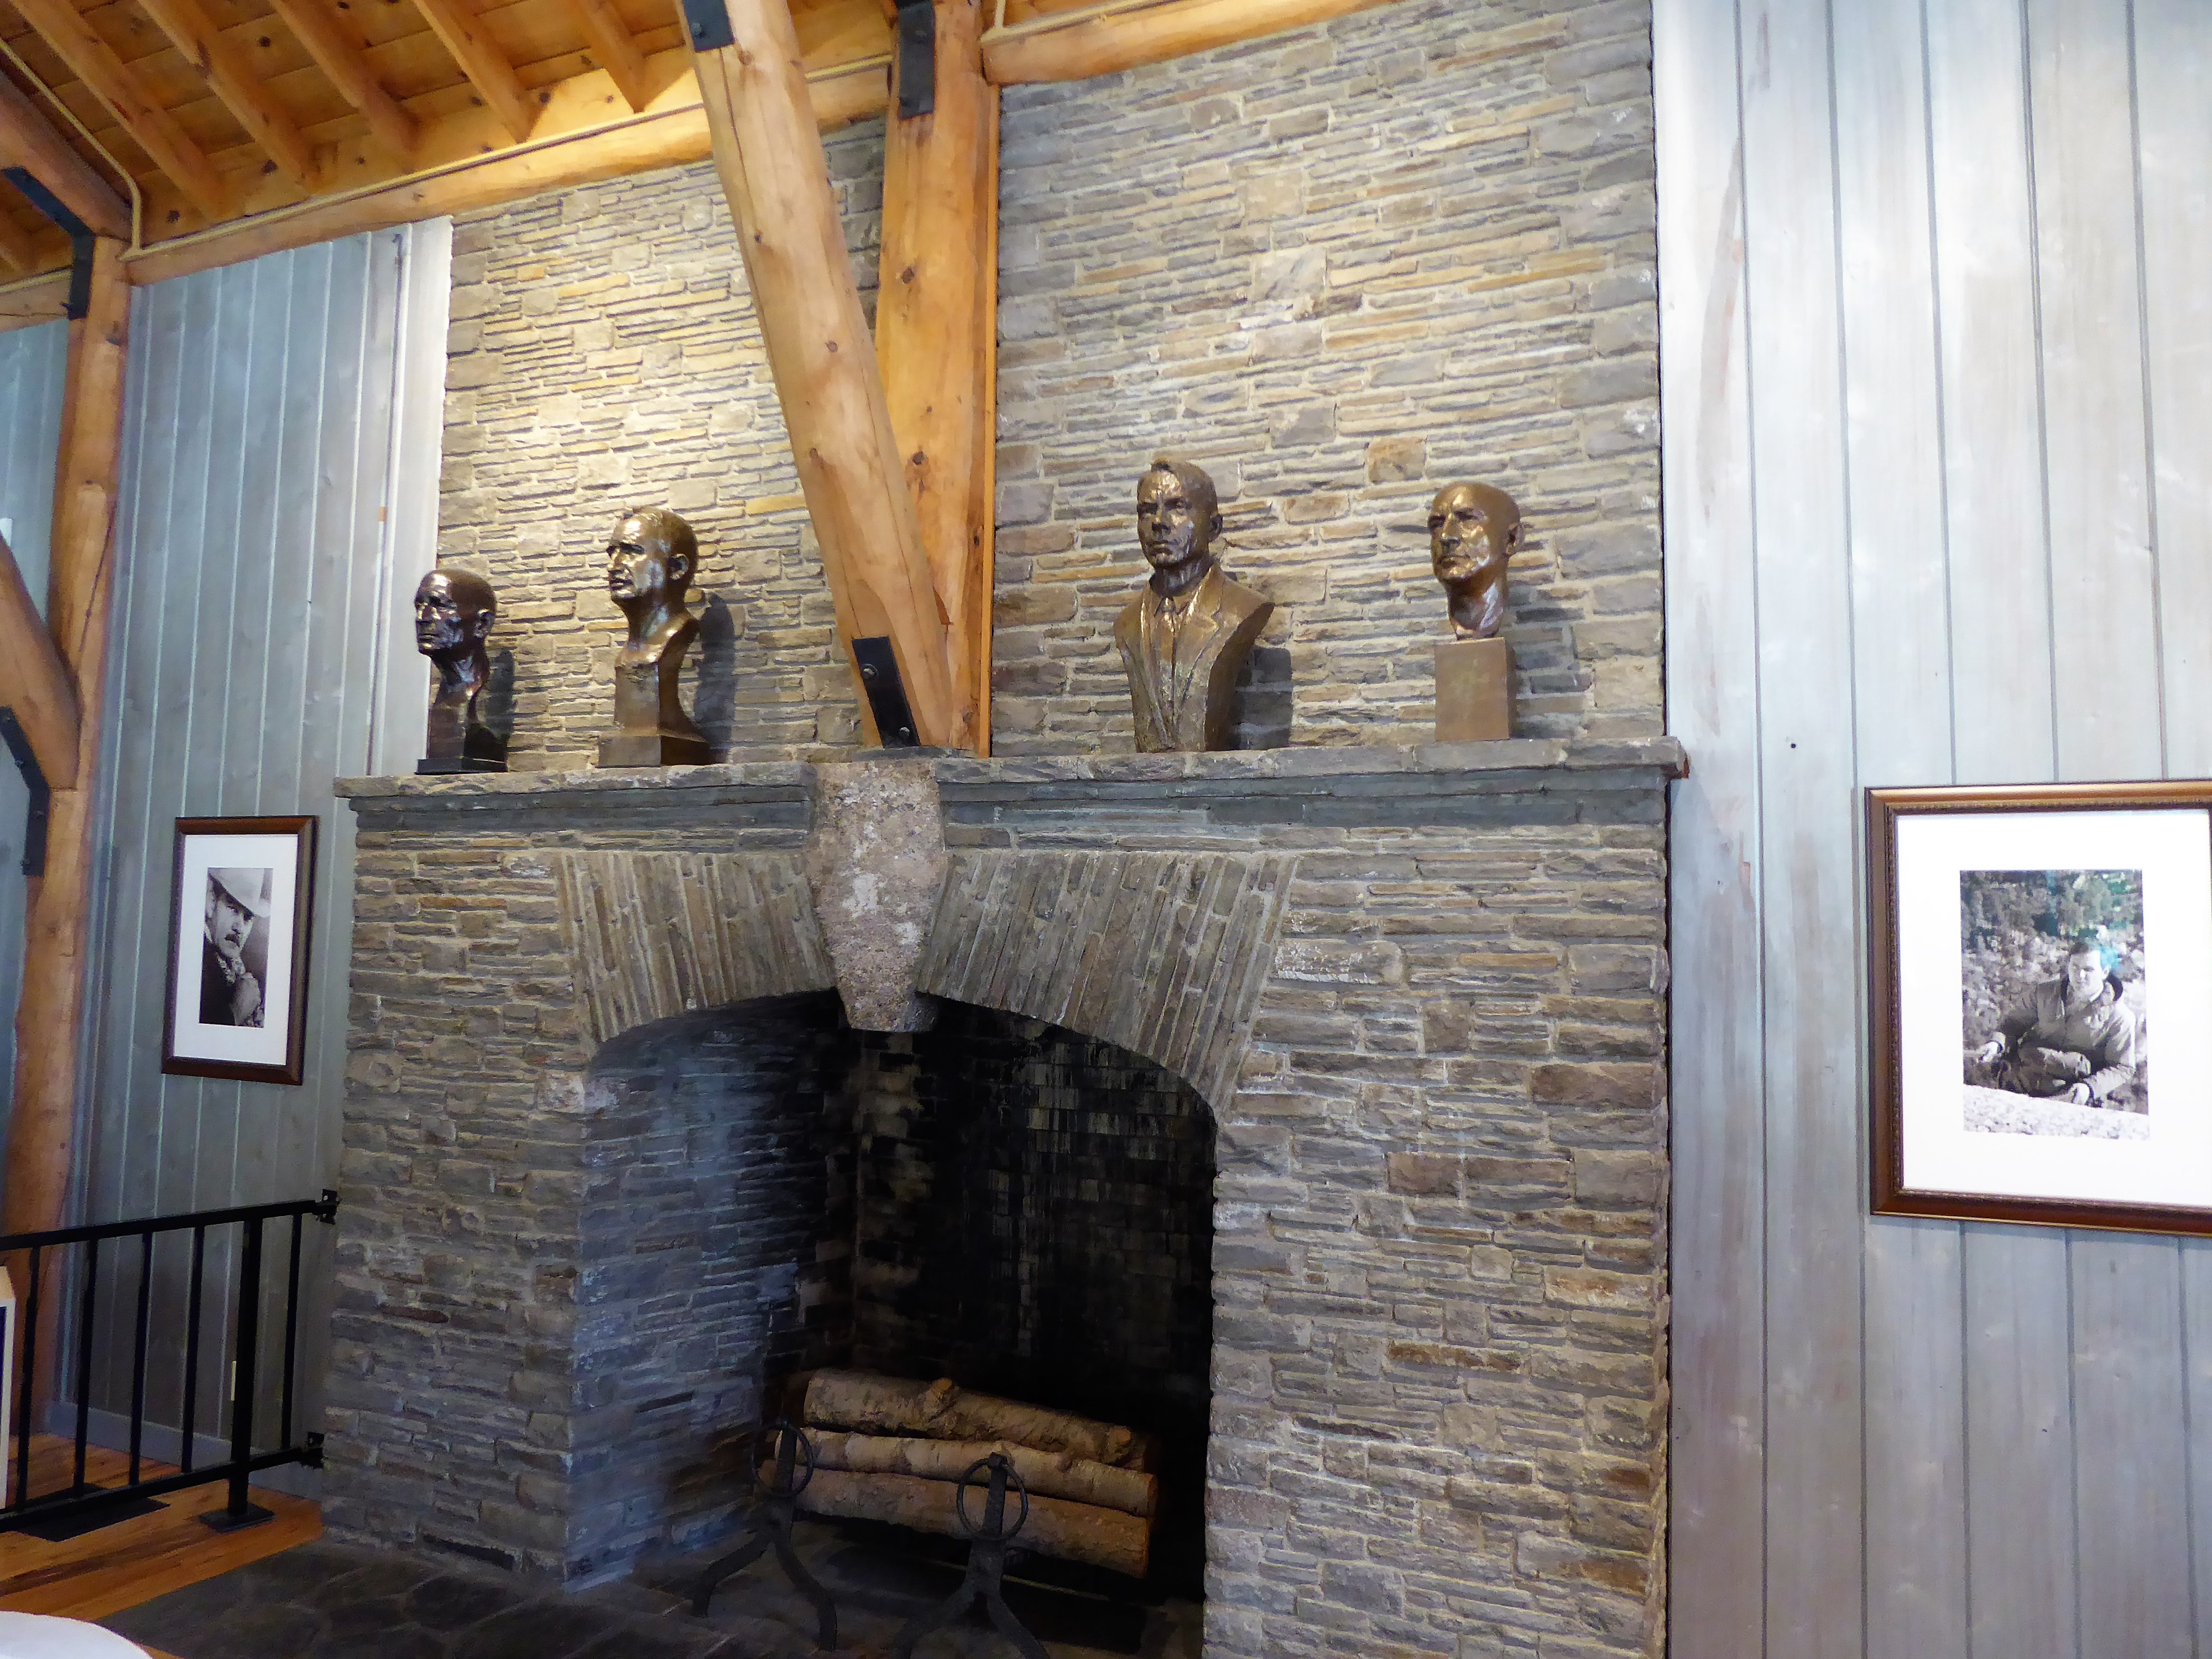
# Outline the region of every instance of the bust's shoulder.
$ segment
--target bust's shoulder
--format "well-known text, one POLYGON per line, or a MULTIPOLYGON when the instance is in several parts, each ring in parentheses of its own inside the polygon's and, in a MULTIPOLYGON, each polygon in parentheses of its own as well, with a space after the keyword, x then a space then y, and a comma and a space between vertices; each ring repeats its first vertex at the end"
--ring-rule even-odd
POLYGON ((1217 568, 1207 579, 1212 590, 1207 598, 1217 613, 1232 624, 1241 623, 1259 611, 1273 610, 1273 602, 1264 595, 1229 578, 1217 568))
POLYGON ((1136 597, 1118 613, 1113 630, 1117 643, 1133 649, 1141 640, 1143 607, 1150 587, 1146 586, 1140 587, 1136 597))

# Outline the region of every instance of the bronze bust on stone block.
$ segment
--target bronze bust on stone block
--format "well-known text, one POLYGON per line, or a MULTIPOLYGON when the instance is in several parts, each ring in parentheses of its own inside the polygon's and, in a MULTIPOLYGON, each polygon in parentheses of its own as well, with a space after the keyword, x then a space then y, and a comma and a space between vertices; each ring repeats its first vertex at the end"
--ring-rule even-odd
POLYGON ((1429 522, 1433 572, 1446 591, 1455 640, 1436 648, 1437 738, 1439 742, 1495 740, 1511 737, 1512 659, 1510 647, 1498 635, 1506 612, 1510 559, 1522 542, 1521 512, 1511 496, 1492 485, 1462 483, 1445 486, 1432 502, 1429 522))
POLYGON ((422 578, 414 601, 417 648, 430 659, 438 675, 426 724, 425 757, 416 765, 418 775, 507 770, 507 739, 491 716, 493 666, 486 642, 498 613, 495 592, 487 580, 468 571, 441 567, 422 578))
POLYGON ((1244 660, 1273 613, 1273 603, 1221 574, 1212 550, 1222 526, 1216 487, 1206 471, 1188 463, 1160 460, 1144 474, 1137 488, 1139 540, 1153 571, 1146 589, 1117 619, 1115 634, 1130 684, 1137 746, 1141 751, 1218 750, 1228 748, 1235 687, 1244 660))
POLYGON ((599 740, 599 765, 610 768, 706 763, 711 759, 710 745, 680 705, 678 682, 684 656, 699 632, 699 623, 685 605, 686 594, 697 569, 696 537, 687 521, 666 508, 647 508, 626 515, 617 526, 606 550, 606 580, 610 596, 629 621, 628 638, 618 653, 616 668, 615 732, 599 740))

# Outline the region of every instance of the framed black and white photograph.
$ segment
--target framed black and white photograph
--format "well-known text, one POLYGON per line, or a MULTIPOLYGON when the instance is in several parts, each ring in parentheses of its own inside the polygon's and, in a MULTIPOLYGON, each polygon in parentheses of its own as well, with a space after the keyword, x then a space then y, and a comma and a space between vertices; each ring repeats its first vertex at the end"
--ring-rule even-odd
POLYGON ((318 820, 304 817, 177 819, 162 1069, 163 1073, 296 1085, 303 1076, 307 978, 318 820))
POLYGON ((2212 782, 1877 790, 1868 791, 1874 1097, 1873 1208, 1875 1212, 2168 1232, 2212 1233, 2212 782))

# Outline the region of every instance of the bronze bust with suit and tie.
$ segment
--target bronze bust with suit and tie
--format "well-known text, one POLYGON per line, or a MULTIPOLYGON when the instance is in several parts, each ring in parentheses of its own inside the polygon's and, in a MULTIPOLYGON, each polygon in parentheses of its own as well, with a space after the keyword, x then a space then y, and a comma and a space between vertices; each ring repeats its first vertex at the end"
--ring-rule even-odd
POLYGON ((1162 459, 1139 479, 1137 498, 1139 539, 1152 571, 1147 587, 1118 617, 1114 634, 1130 682, 1137 747, 1142 751, 1215 750, 1229 748, 1235 688, 1247 655, 1273 613, 1272 602, 1222 574, 1212 549, 1222 526, 1216 485, 1203 470, 1189 463, 1162 459))

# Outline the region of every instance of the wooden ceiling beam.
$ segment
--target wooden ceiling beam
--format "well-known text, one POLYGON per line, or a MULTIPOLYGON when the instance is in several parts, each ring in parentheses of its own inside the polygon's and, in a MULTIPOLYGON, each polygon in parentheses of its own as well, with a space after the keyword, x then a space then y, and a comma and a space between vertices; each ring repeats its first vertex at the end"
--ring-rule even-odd
POLYGON ((986 76, 995 85, 1073 81, 1119 71, 1306 27, 1388 3, 1389 0, 1162 0, 1157 4, 1131 8, 1125 0, 1111 0, 1109 4, 993 29, 984 38, 982 52, 986 76))
POLYGON ((21 167, 29 172, 96 234, 127 240, 131 234, 131 212, 123 198, 63 137, 28 98, 4 76, 0 76, 0 166, 21 167))
POLYGON ((51 789, 75 788, 80 765, 80 716, 75 686, 6 539, 0 538, 0 706, 12 710, 51 789))
POLYGON ((221 32, 198 0, 138 0, 138 3, 171 40, 187 64, 206 84, 249 136, 288 177, 304 186, 310 186, 314 171, 312 151, 293 119, 221 32))
POLYGON ((523 87, 514 68, 497 47, 467 0, 415 0, 415 4, 474 88, 518 143, 527 138, 534 123, 537 106, 523 87))
POLYGON ((723 191, 728 200, 792 449, 834 603, 840 654, 847 657, 865 730, 878 742, 896 734, 877 732, 852 648, 855 639, 888 636, 914 725, 910 739, 934 746, 958 744, 969 724, 953 687, 946 629, 920 531, 807 87, 796 29, 786 0, 716 0, 726 10, 732 45, 696 53, 695 60, 723 191))
POLYGON ((211 161, 169 113, 146 96, 131 70, 70 0, 14 0, 16 11, 112 112, 120 125, 199 211, 212 222, 223 217, 227 192, 211 161))
POLYGON ((63 318, 69 289, 70 271, 58 270, 25 283, 13 283, 0 290, 0 332, 27 327, 38 326, 63 318))
POLYGON ((362 48, 339 23, 325 0, 270 0, 276 14, 344 99, 362 115, 375 139, 395 161, 404 161, 413 154, 418 133, 416 121, 380 83, 362 48))
POLYGON ((611 0, 568 0, 569 9, 584 33, 590 50, 633 111, 643 111, 652 94, 644 57, 611 0))
POLYGON ((34 241, 0 210, 0 263, 16 273, 27 275, 34 271, 39 263, 34 241))
POLYGON ((996 283, 1000 94, 982 77, 978 40, 989 15, 988 0, 935 0, 934 111, 915 118, 898 117, 895 87, 887 131, 876 335, 878 358, 929 567, 951 638, 956 696, 970 721, 959 745, 988 754, 994 519, 996 283))

